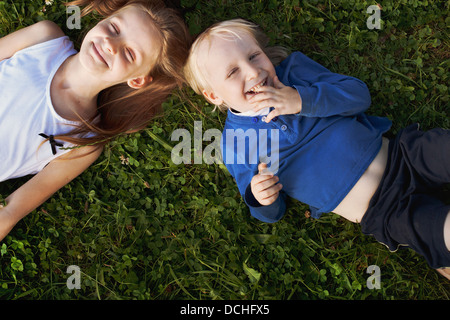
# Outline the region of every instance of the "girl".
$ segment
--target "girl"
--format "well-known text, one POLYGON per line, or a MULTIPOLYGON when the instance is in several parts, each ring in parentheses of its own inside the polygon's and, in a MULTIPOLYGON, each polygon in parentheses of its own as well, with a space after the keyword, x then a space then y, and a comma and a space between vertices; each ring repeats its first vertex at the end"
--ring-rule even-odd
POLYGON ((49 21, 43 21, 15 32, 0 39, 0 85, 2 97, 0 104, 0 136, 2 148, 0 155, 0 181, 32 174, 37 174, 6 198, 6 206, 0 209, 0 240, 4 238, 17 222, 41 204, 55 192, 80 174, 96 160, 105 144, 120 133, 136 131, 145 127, 161 108, 161 104, 176 86, 183 82, 179 73, 187 57, 189 45, 189 35, 183 21, 174 10, 166 7, 160 1, 75 1, 69 4, 88 5, 83 14, 95 10, 106 17, 87 33, 78 52, 74 50, 73 45, 57 25, 49 21))
POLYGON ((275 222, 283 217, 286 207, 285 200, 287 195, 309 205, 313 218, 319 218, 323 212, 333 212, 351 221, 361 223, 362 231, 373 236, 394 252, 400 246, 409 246, 424 256, 429 264, 450 280, 450 272, 441 268, 450 267, 450 208, 432 195, 433 190, 450 182, 450 131, 439 129, 421 133, 416 125, 405 129, 394 139, 389 141, 382 135, 390 129, 391 123, 387 118, 364 115, 371 102, 369 90, 363 82, 355 78, 333 73, 299 52, 288 55, 279 48, 266 48, 267 40, 254 24, 241 20, 231 20, 214 25, 198 36, 192 47, 185 69, 185 77, 193 89, 215 105, 228 109, 222 140, 223 159, 252 215, 264 222, 275 222), (268 171, 267 154, 280 161, 272 161, 268 171), (275 69, 274 58, 282 62, 275 69), (261 163, 252 160, 254 153, 261 163))

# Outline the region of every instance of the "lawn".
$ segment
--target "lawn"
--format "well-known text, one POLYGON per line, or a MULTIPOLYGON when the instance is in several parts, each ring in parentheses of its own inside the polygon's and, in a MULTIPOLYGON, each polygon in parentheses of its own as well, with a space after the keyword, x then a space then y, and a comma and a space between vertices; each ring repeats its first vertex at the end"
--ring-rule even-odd
MULTIPOLYGON (((19 223, 0 244, 0 299, 204 299, 235 299, 239 300, 260 299, 405 300, 450 299, 450 282, 428 267, 424 259, 407 248, 393 254, 372 238, 362 234, 359 226, 330 213, 316 220, 308 217, 308 207, 295 200, 290 200, 288 212, 280 222, 273 224, 262 223, 251 217, 232 178, 222 165, 204 163, 176 164, 171 160, 171 149, 179 142, 170 140, 175 129, 187 129, 194 138, 194 123, 201 123, 202 132, 211 129, 222 130, 225 116, 187 88, 174 94, 164 103, 164 114, 139 133, 119 137, 109 145, 95 164, 19 223), (68 289, 67 282, 71 274, 66 271, 72 264, 79 267, 81 281, 79 289, 68 289), (376 265, 381 276, 378 289, 370 285, 368 267, 376 265)), ((448 1, 389 0, 381 1, 381 29, 369 29, 366 22, 372 15, 365 10, 375 1, 351 0, 340 1, 288 0, 253 1, 203 0, 182 0, 189 29, 194 35, 215 21, 238 17, 255 21, 268 33, 272 44, 283 45, 291 51, 301 51, 332 71, 357 77, 367 83, 372 95, 372 105, 367 113, 390 118, 393 122, 392 132, 418 121, 424 130, 435 127, 450 128, 449 112, 450 24, 448 1)), ((57 0, 46 6, 44 1, 0 1, 0 36, 43 19, 57 22, 79 47, 81 39, 79 30, 67 28, 65 7, 57 0)), ((0 183, 0 193, 4 198, 30 177, 0 183)), ((80 20, 83 31, 96 20, 93 16, 80 20)))

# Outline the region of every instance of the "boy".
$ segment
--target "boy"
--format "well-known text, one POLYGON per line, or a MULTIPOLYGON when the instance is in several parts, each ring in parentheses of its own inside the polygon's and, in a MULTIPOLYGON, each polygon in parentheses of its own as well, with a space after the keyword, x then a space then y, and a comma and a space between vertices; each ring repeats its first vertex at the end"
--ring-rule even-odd
POLYGON ((418 130, 417 124, 403 130, 390 142, 382 136, 391 126, 390 119, 364 115, 371 102, 370 95, 366 85, 356 78, 335 74, 298 52, 286 57, 280 49, 266 48, 263 36, 254 24, 238 19, 219 23, 209 28, 199 36, 193 45, 185 70, 186 79, 193 89, 214 104, 228 109, 222 140, 224 163, 236 181, 240 192, 254 217, 265 222, 275 222, 282 218, 286 209, 285 198, 289 196, 309 205, 313 218, 319 218, 323 212, 333 212, 361 225, 363 233, 372 235, 394 252, 401 246, 408 246, 424 256, 429 264, 450 280, 450 271, 445 268, 450 266, 450 207, 431 195, 434 190, 450 182, 450 130, 435 129, 425 133, 418 130), (265 163, 269 153, 280 161, 272 161, 271 166, 253 161, 255 157, 265 163), (275 58, 279 60, 285 58, 276 69, 273 63, 275 58), (254 129, 259 134, 251 134, 254 129))

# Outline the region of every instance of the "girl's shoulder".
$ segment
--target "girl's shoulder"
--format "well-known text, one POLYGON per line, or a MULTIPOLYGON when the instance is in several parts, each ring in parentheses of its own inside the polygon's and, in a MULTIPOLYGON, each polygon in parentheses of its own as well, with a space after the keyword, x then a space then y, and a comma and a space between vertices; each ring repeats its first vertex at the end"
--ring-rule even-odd
POLYGON ((35 45, 41 43, 57 38, 61 37, 65 35, 61 28, 55 23, 51 21, 45 20, 36 23, 32 25, 16 31, 0 39, 0 60, 2 60, 10 57, 19 51, 35 45))
POLYGON ((44 20, 34 24, 31 27, 33 28, 32 33, 37 36, 33 39, 29 39, 31 44, 29 46, 47 41, 64 36, 65 35, 61 28, 57 24, 53 22, 48 20, 44 20))
POLYGON ((61 37, 65 35, 61 28, 57 24, 53 22, 48 20, 44 20, 34 24, 22 30, 29 28, 20 38, 21 38, 23 49, 61 37))

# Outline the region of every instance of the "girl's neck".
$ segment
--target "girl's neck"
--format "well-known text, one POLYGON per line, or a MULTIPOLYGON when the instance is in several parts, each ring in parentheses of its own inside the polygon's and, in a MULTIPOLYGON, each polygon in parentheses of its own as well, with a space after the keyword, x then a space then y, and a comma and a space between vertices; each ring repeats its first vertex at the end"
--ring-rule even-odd
POLYGON ((86 73, 84 68, 79 64, 79 54, 75 54, 65 60, 57 71, 52 82, 52 101, 55 109, 60 115, 69 120, 79 120, 78 114, 86 119, 96 115, 97 113, 97 96, 104 88, 100 85, 99 81, 90 74, 86 73))

